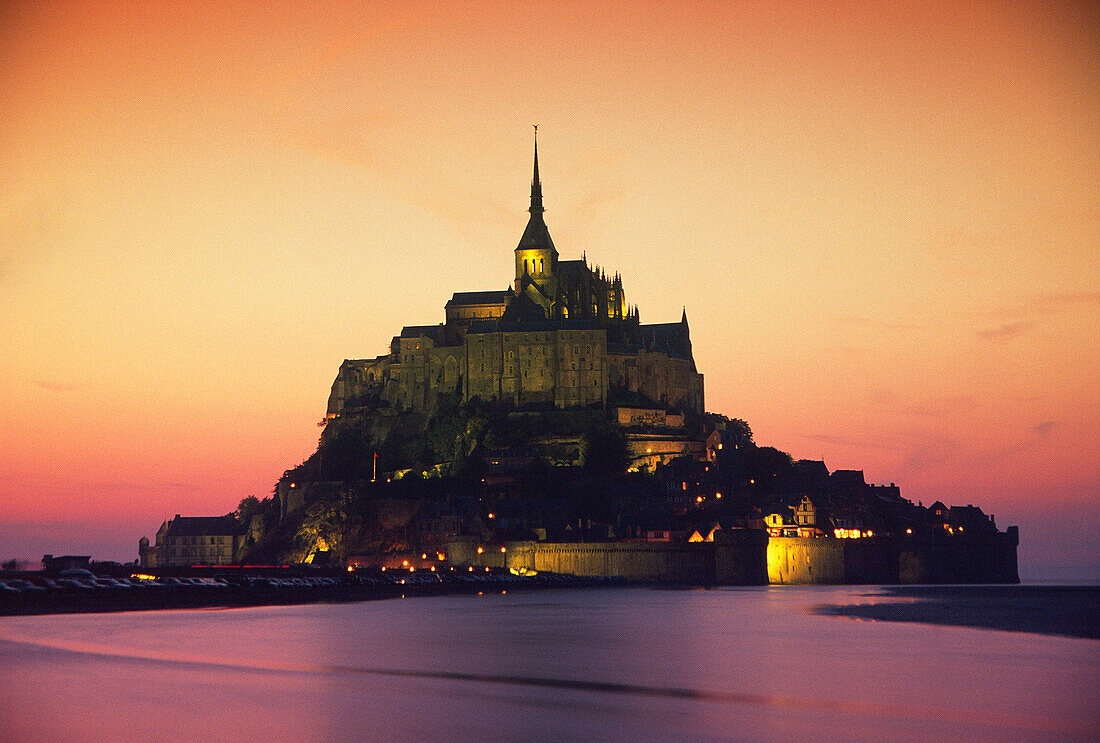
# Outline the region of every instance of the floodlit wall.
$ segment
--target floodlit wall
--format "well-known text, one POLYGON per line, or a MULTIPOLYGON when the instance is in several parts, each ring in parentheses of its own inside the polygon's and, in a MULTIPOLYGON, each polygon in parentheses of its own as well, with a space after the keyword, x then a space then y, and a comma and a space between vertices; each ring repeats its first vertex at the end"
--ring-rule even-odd
POLYGON ((619 577, 634 580, 730 585, 948 583, 1019 583, 1016 560, 1017 531, 1011 527, 1008 532, 977 539, 934 543, 887 537, 855 539, 772 537, 756 530, 717 531, 713 543, 648 543, 632 542, 586 543, 509 542, 503 545, 481 545, 472 537, 460 537, 448 542, 448 561, 459 566, 524 569, 576 575, 619 577))

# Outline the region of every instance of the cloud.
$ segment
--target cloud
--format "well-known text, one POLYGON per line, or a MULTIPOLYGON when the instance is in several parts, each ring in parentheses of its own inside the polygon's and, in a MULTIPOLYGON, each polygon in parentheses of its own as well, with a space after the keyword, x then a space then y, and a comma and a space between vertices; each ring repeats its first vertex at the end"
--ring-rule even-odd
POLYGON ((913 415, 938 418, 961 413, 973 409, 975 402, 973 397, 969 395, 949 395, 925 400, 907 408, 907 412, 913 415))
POLYGON ((1033 327, 1033 322, 1021 321, 1017 321, 1004 324, 997 327, 978 331, 977 335, 980 339, 993 342, 1004 342, 1012 339, 1024 334, 1033 327))
POLYGON ((980 313, 986 322, 1000 322, 1001 324, 978 332, 979 337, 986 340, 1002 341, 1016 337, 1028 331, 1037 320, 1083 309, 1100 310, 1100 292, 1063 292, 1032 295, 1010 305, 992 309, 980 313))
POLYGON ((963 450, 959 442, 949 438, 942 438, 928 443, 912 451, 901 466, 903 470, 909 472, 919 472, 927 470, 937 470, 945 466, 956 464, 966 460, 963 450))
POLYGON ((1038 437, 1042 437, 1046 436, 1058 427, 1059 423, 1056 421, 1046 421, 1030 427, 1030 432, 1038 437))
POLYGON ((80 389, 80 385, 78 384, 65 383, 48 380, 38 380, 35 385, 52 392, 68 392, 80 389))
POLYGON ((1067 293, 1045 294, 1032 297, 1024 303, 1024 308, 1038 314, 1048 315, 1057 314, 1079 307, 1091 307, 1100 309, 1100 292, 1071 292, 1067 293))
POLYGON ((869 318, 862 316, 847 316, 837 318, 837 322, 841 324, 862 327, 868 327, 872 328, 896 331, 911 331, 919 329, 919 326, 911 323, 889 321, 878 318, 869 318))
POLYGON ((889 450, 896 451, 901 450, 901 447, 876 440, 869 441, 853 438, 820 434, 804 434, 802 438, 825 443, 855 448, 889 450))

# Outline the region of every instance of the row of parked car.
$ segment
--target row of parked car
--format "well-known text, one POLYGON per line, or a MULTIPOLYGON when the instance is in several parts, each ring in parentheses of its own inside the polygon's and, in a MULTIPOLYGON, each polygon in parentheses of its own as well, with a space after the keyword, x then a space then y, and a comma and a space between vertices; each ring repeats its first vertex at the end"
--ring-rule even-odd
POLYGON ((457 568, 436 570, 375 570, 350 572, 336 576, 280 576, 234 573, 207 576, 115 577, 96 575, 87 570, 72 569, 50 576, 32 574, 22 577, 0 579, 0 613, 23 613, 170 608, 210 605, 243 605, 358 600, 410 593, 426 594, 523 586, 530 587, 574 586, 607 583, 612 579, 584 578, 546 573, 520 576, 501 570, 457 568))

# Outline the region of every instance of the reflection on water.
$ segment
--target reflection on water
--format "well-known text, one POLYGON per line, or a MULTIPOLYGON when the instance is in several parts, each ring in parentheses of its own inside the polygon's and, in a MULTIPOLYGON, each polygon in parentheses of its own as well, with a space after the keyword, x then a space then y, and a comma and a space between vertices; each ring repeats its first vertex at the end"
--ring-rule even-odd
POLYGON ((953 627, 851 620, 815 613, 818 605, 907 600, 872 596, 864 589, 844 587, 774 587, 685 591, 633 589, 561 591, 485 596, 451 596, 338 605, 0 618, 0 659, 9 687, 0 698, 0 741, 174 739, 189 736, 299 740, 607 740, 1096 740, 1100 642, 953 627))

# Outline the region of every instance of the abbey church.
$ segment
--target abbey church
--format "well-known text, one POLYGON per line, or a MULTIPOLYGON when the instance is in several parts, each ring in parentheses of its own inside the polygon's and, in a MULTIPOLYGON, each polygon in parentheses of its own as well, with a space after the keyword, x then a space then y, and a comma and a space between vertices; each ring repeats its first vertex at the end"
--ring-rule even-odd
POLYGON ((431 411, 439 394, 459 393, 464 402, 476 398, 503 402, 520 409, 576 408, 618 406, 660 409, 672 413, 703 413, 703 376, 698 373, 693 359, 686 310, 678 323, 641 324, 637 307, 627 306, 621 277, 590 265, 586 259, 561 260, 544 220, 536 141, 528 223, 515 250, 515 278, 509 289, 455 293, 445 306, 445 319, 441 324, 405 326, 391 341, 389 353, 376 358, 344 361, 332 386, 326 414, 331 418, 369 401, 399 410, 431 411))

